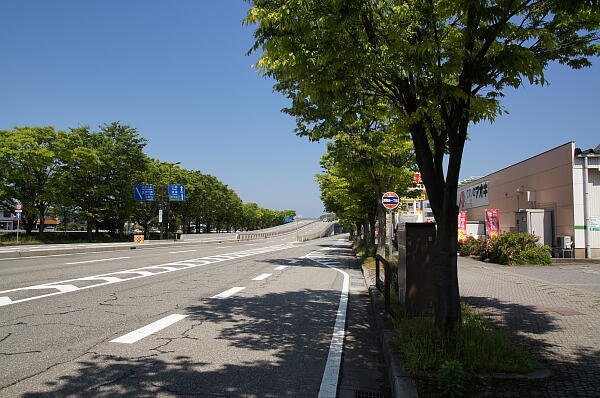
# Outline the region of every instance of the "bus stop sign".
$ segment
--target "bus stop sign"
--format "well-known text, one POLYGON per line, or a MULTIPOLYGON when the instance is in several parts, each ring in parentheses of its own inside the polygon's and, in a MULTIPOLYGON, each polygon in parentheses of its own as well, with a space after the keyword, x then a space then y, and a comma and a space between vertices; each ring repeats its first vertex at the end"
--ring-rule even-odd
POLYGON ((386 209, 392 210, 399 206, 399 196, 394 192, 386 192, 382 197, 382 203, 386 209))

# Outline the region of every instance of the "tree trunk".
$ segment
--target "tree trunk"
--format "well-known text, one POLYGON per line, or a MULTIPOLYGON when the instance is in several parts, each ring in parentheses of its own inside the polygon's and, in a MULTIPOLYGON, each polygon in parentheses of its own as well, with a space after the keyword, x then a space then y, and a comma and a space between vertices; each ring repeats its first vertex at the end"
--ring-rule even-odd
POLYGON ((92 219, 88 219, 86 223, 87 237, 88 241, 91 242, 92 242, 93 238, 93 221, 92 219))
POLYGON ((374 214, 370 214, 368 219, 369 231, 369 246, 371 247, 375 247, 376 243, 376 232, 375 234, 376 226, 376 217, 374 214))
POLYGON ((386 209, 382 203, 378 203, 377 211, 378 227, 378 238, 377 253, 385 257, 386 250, 386 238, 387 234, 386 221, 386 209))
POLYGON ((435 315, 435 321, 439 328, 445 330, 450 330, 457 326, 460 321, 460 300, 457 273, 457 206, 446 205, 440 218, 437 224, 436 251, 436 290, 435 315))
POLYGON ((42 238, 45 226, 45 210, 46 210, 44 206, 41 206, 37 207, 39 213, 39 217, 40 221, 38 227, 38 238, 42 238))
POLYGON ((28 235, 30 235, 34 227, 35 222, 36 218, 31 216, 28 216, 25 220, 24 224, 27 236, 28 235))

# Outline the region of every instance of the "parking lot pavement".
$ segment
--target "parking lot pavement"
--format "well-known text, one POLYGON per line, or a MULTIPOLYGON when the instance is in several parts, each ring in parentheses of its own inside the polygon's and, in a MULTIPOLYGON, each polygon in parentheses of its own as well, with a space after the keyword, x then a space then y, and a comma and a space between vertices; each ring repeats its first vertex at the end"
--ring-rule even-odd
MULTIPOLYGON (((536 383, 535 388, 528 391, 526 396, 537 397, 600 397, 600 307, 600 291, 596 287, 600 282, 600 267, 593 264, 563 265, 552 267, 508 267, 485 263, 468 258, 459 257, 459 280, 461 297, 478 311, 496 323, 503 325, 541 359, 544 365, 554 373, 551 379, 536 383)), ((524 396, 522 391, 505 391, 503 396, 524 396)))

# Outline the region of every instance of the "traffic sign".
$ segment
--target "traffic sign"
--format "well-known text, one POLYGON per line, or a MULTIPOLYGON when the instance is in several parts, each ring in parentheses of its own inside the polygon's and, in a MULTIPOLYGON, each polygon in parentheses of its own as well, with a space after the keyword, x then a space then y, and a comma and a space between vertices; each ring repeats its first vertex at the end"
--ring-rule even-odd
POLYGON ((13 212, 17 213, 21 213, 22 211, 22 209, 15 209, 15 211, 13 212))
POLYGON ((399 204, 399 196, 394 192, 386 192, 382 197, 382 203, 386 208, 391 210, 392 209, 396 208, 399 204))
POLYGON ((17 211, 15 214, 16 219, 21 219, 21 213, 22 215, 21 211, 17 211))
POLYGON ((292 217, 284 217, 284 223, 288 223, 293 222, 294 218, 292 217))
POLYGON ((22 203, 18 203, 16 204, 15 205, 15 210, 22 210, 22 203))
POLYGON ((168 185, 168 200, 171 201, 184 201, 186 200, 185 193, 185 186, 183 185, 168 185))
POLYGON ((154 185, 135 185, 134 188, 134 200, 139 201, 154 201, 154 185))

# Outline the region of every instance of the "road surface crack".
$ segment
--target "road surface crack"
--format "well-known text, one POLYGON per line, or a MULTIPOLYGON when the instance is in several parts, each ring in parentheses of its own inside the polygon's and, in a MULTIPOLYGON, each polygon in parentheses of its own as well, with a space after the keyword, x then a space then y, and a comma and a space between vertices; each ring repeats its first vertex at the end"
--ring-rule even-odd
POLYGON ((4 337, 5 338, 0 339, 0 343, 1 343, 7 339, 13 334, 11 333, 7 333, 9 334, 4 337))
POLYGON ((0 355, 6 356, 10 356, 26 354, 36 353, 40 353, 43 351, 38 350, 34 350, 32 351, 25 351, 21 352, 9 353, 0 352, 0 355))
POLYGON ((41 314, 46 316, 59 315, 64 315, 66 314, 78 312, 86 310, 86 308, 77 308, 79 309, 70 310, 63 312, 47 313, 41 314))
POLYGON ((96 390, 104 386, 113 384, 125 379, 135 374, 136 373, 132 370, 128 370, 130 371, 125 372, 119 376, 104 382, 96 384, 90 387, 91 390, 96 390))
POLYGON ((50 322, 46 323, 42 323, 29 325, 33 327, 42 326, 54 325, 69 326, 73 326, 83 328, 95 328, 95 326, 86 325, 82 325, 70 323, 62 322, 50 322))
POLYGON ((159 338, 159 340, 167 340, 164 343, 150 349, 150 351, 156 351, 162 354, 171 353, 175 351, 167 351, 162 349, 172 343, 179 340, 199 340, 199 338, 195 337, 188 336, 187 334, 193 330, 196 326, 200 326, 203 322, 195 324, 191 325, 189 328, 182 332, 181 336, 177 337, 169 337, 159 338))
POLYGON ((112 303, 113 302, 118 301, 118 296, 117 298, 116 293, 110 293, 111 298, 106 299, 100 302, 99 305, 112 306, 125 306, 124 304, 120 304, 112 303))

